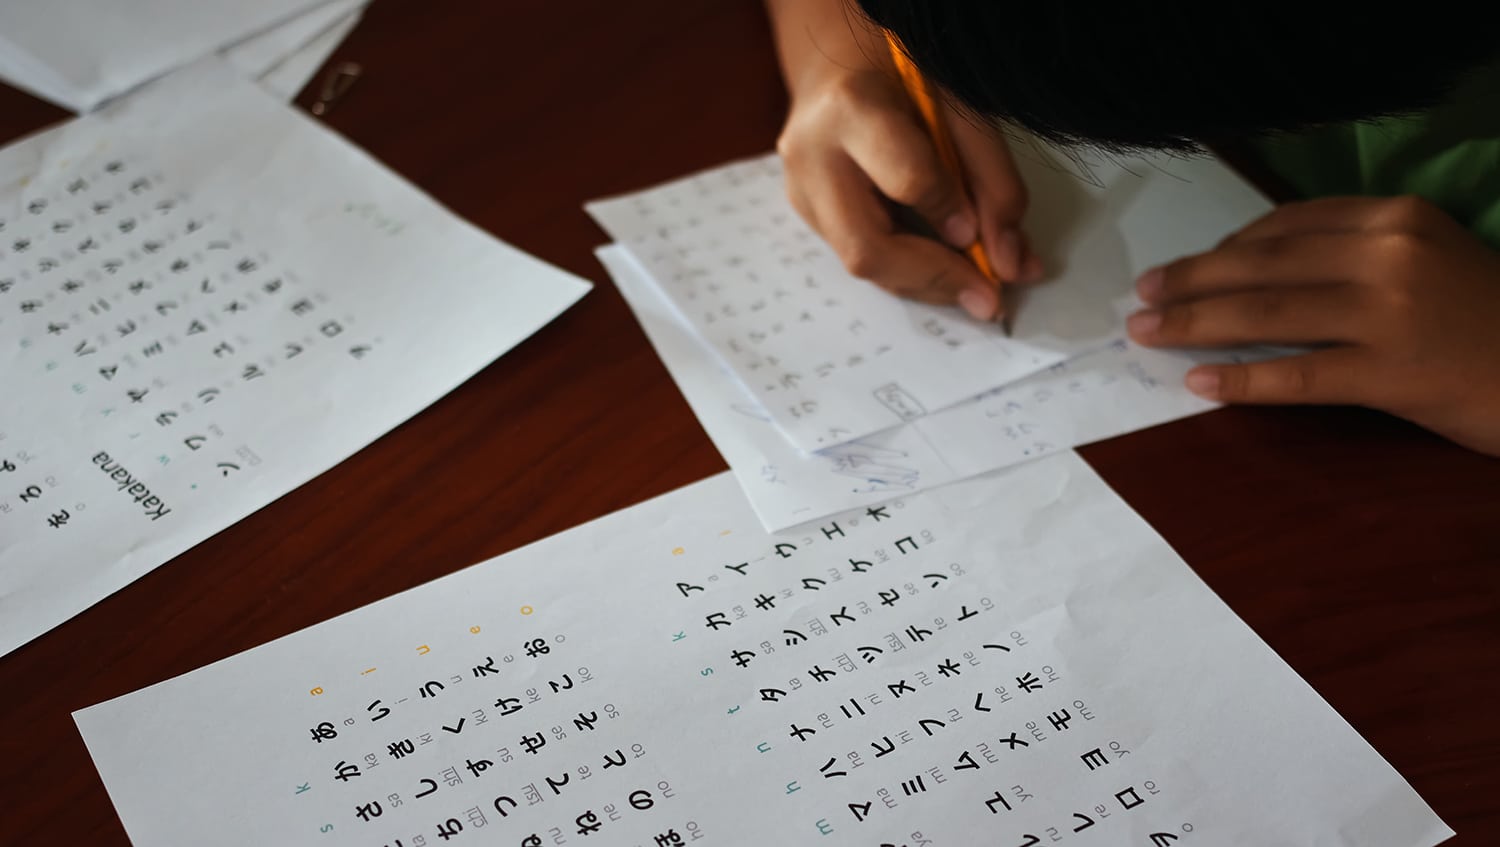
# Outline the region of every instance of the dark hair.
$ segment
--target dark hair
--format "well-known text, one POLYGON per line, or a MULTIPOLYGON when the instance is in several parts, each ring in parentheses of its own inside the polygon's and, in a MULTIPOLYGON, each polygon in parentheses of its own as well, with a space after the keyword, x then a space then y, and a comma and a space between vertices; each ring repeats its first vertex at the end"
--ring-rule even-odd
POLYGON ((1347 7, 1335 16, 1322 4, 1281 0, 1139 0, 1132 2, 1077 3, 1066 0, 856 0, 868 19, 897 36, 918 68, 970 111, 993 122, 1016 124, 1058 144, 1090 144, 1108 150, 1152 149, 1191 150, 1203 143, 1229 141, 1326 124, 1415 112, 1439 103, 1464 74, 1497 54, 1499 43, 1490 14, 1470 16, 1459 2, 1425 2, 1418 9, 1402 5, 1347 7))

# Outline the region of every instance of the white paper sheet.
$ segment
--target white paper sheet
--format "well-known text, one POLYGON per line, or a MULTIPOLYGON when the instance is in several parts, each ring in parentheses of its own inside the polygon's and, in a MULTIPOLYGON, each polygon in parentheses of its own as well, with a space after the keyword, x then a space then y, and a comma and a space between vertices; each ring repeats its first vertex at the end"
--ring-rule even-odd
POLYGON ((866 511, 845 514, 802 535, 766 536, 727 473, 174 679, 74 714, 129 835, 138 847, 178 845, 717 844, 1142 845, 1432 847, 1453 834, 1388 764, 1194 576, 1185 564, 1074 454, 1066 453, 866 511))
POLYGON ((314 77, 328 59, 359 23, 362 16, 362 4, 356 10, 338 20, 315 36, 299 49, 279 61, 256 78, 261 87, 279 99, 286 101, 292 101, 314 77))
POLYGON ((29 0, 0 4, 0 53, 7 57, 0 65, 13 84, 79 113, 89 112, 105 101, 171 71, 252 36, 273 29, 328 0, 135 0, 126 4, 112 0, 29 0))
POLYGON ((222 58, 249 78, 257 79, 271 71, 279 64, 300 52, 320 37, 351 18, 358 15, 364 6, 365 0, 328 0, 287 21, 281 25, 229 46, 221 51, 222 58))
POLYGON ((782 437, 764 410, 667 303, 659 288, 627 250, 613 245, 597 253, 704 428, 733 471, 767 530, 779 531, 855 507, 869 505, 1059 451, 1217 408, 1183 388, 1182 379, 1194 364, 1233 361, 1264 355, 1255 351, 1161 351, 1141 347, 1123 338, 983 396, 887 430, 813 454, 800 453, 782 437))
POLYGON ((1013 338, 1005 339, 997 326, 972 321, 955 310, 903 301, 845 273, 834 254, 800 221, 785 198, 780 160, 773 156, 737 163, 644 192, 587 205, 602 226, 640 260, 679 312, 739 378, 791 443, 803 452, 825 449, 931 414, 1087 351, 1100 349, 1122 334, 1121 312, 1133 299, 1133 278, 1154 264, 1209 246, 1270 208, 1267 201, 1220 163, 1207 159, 1060 160, 1041 148, 1018 146, 1017 158, 1033 199, 1027 227, 1055 280, 1028 292, 1019 303, 1013 338))
POLYGON ((446 393, 570 306, 589 286, 504 244, 459 220, 351 145, 216 62, 185 70, 104 110, 0 150, 0 368, 10 405, 0 423, 0 654, 8 652, 340 461, 446 393))

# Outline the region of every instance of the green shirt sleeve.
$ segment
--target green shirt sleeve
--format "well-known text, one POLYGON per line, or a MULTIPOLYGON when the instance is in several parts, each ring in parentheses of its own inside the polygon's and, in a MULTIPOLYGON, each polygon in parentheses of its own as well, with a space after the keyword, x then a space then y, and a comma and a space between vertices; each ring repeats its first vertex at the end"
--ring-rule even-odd
POLYGON ((1255 147, 1267 166, 1305 197, 1344 195, 1391 196, 1414 194, 1433 202, 1475 233, 1491 247, 1500 251, 1500 62, 1473 73, 1444 104, 1420 115, 1325 127, 1297 135, 1283 135, 1259 141, 1255 147))

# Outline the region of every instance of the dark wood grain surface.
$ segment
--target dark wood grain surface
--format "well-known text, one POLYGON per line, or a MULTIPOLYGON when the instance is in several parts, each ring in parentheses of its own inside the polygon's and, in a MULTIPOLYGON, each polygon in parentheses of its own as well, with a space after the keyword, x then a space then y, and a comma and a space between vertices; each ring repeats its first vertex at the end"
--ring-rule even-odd
MULTIPOLYGON (((466 218, 526 250, 601 284, 576 307, 441 401, 353 457, 9 656, 0 658, 0 845, 128 843, 69 713, 181 673, 711 474, 725 468, 590 251, 605 239, 579 207, 583 201, 771 149, 785 106, 763 12, 756 0, 507 0, 378 0, 335 58, 362 62, 366 75, 327 118, 331 125, 466 218)), ((1228 409, 1090 446, 1081 452, 1241 616, 1375 746, 1459 832, 1458 847, 1500 843, 1500 465, 1379 414, 1347 409, 1228 409)), ((60 111, 0 86, 0 139, 10 139, 64 117, 60 111)), ((13 415, 17 397, 0 400, 13 415)))

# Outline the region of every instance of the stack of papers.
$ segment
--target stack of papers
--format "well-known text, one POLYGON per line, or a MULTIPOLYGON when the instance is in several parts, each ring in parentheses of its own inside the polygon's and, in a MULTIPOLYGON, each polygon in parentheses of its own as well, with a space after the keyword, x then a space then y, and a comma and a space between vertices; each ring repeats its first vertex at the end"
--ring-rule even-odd
POLYGON ((1137 305, 1132 281, 1149 267, 1205 248, 1269 210, 1269 202, 1217 160, 1176 158, 1062 159, 1037 146, 1021 148, 1018 162, 1034 199, 1027 226, 1055 279, 1024 293, 1011 337, 956 310, 901 300, 846 273, 831 250, 799 219, 786 200, 780 160, 773 156, 740 162, 642 192, 589 204, 588 210, 617 242, 599 255, 768 530, 778 530, 1213 408, 1181 386, 1184 374, 1195 364, 1265 355, 1262 351, 1167 352, 1139 347, 1124 338, 1123 317, 1137 305))
POLYGON ((258 80, 278 98, 289 100, 299 91, 355 25, 367 0, 156 0, 127 3, 104 0, 49 0, 0 4, 0 79, 80 114, 91 110, 156 78, 217 52, 247 78, 258 80))
POLYGON ((9 396, 25 399, 0 420, 0 654, 10 651, 342 460, 437 399, 559 314, 587 291, 587 284, 498 241, 462 221, 319 123, 271 97, 218 60, 209 58, 111 105, 0 150, 0 376, 9 396))

